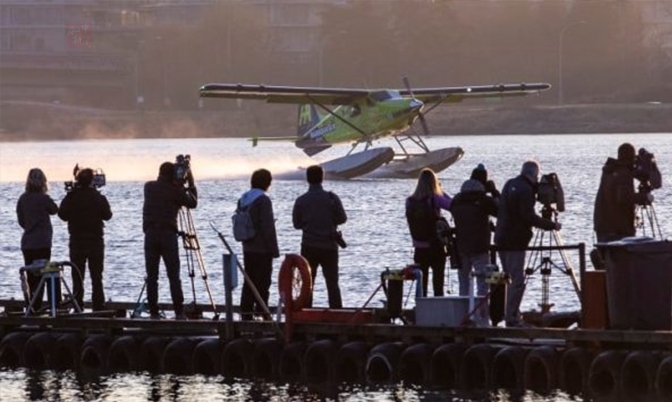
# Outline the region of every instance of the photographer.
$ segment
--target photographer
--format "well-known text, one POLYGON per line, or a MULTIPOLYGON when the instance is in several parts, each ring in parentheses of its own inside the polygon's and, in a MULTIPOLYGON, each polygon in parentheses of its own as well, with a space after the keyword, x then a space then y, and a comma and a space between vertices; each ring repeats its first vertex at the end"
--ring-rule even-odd
POLYGON ((628 143, 624 143, 618 147, 618 159, 608 158, 602 170, 602 174, 595 202, 594 213, 594 229, 596 233, 598 243, 616 241, 636 234, 635 225, 635 215, 636 205, 649 205, 653 200, 653 196, 650 192, 651 188, 647 185, 648 177, 642 177, 644 186, 640 186, 640 192, 634 192, 634 181, 637 171, 636 164, 637 160, 634 146, 628 143))
POLYGON ((536 198, 536 190, 540 169, 539 164, 534 161, 525 161, 520 175, 506 182, 501 194, 495 234, 495 243, 498 248, 503 271, 509 275, 512 282, 508 289, 505 318, 507 327, 519 327, 524 325, 520 318, 519 308, 523 296, 525 285, 524 269, 526 250, 533 235, 532 228, 536 227, 546 230, 561 230, 561 224, 538 216, 534 209, 536 198))
POLYGON ((92 285, 92 305, 94 311, 104 310, 105 306, 105 301, 103 285, 104 253, 104 244, 103 235, 104 221, 111 219, 112 213, 107 198, 93 187, 94 177, 94 171, 89 168, 78 170, 76 177, 76 183, 61 202, 58 215, 62 220, 68 222, 70 257, 71 262, 79 269, 72 269, 73 295, 79 306, 83 308, 83 301, 84 291, 83 284, 86 273, 87 261, 92 285))
POLYGON ((143 219, 143 231, 145 235, 144 245, 146 268, 147 296, 151 319, 160 318, 158 306, 158 279, 160 258, 163 258, 170 284, 170 291, 176 319, 185 319, 183 304, 184 299, 180 279, 180 265, 178 245, 178 236, 177 215, 181 207, 193 208, 197 207, 197 191, 191 171, 188 165, 189 160, 185 159, 178 165, 165 161, 160 167, 158 179, 145 183, 144 192, 143 219))
POLYGON ((316 277, 318 266, 321 266, 326 283, 330 308, 342 308, 342 303, 338 280, 339 276, 338 257, 339 238, 337 226, 346 222, 347 217, 340 199, 336 194, 324 190, 322 186, 324 172, 322 166, 314 165, 307 168, 306 176, 309 187, 308 191, 296 199, 293 209, 293 228, 302 230, 301 254, 309 263, 311 269, 313 284, 316 277))

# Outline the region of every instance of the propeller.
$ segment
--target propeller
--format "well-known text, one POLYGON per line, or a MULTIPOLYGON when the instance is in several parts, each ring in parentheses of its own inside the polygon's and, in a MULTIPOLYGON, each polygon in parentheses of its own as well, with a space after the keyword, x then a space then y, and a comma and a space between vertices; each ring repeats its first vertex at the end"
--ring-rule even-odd
MULTIPOLYGON (((421 110, 418 110, 418 117, 420 121, 424 135, 430 135, 430 133, 429 128, 424 115, 421 110)), ((404 75, 402 78, 402 80, 405 86, 411 97, 411 98, 415 99, 415 97, 411 86, 408 77, 404 75)))

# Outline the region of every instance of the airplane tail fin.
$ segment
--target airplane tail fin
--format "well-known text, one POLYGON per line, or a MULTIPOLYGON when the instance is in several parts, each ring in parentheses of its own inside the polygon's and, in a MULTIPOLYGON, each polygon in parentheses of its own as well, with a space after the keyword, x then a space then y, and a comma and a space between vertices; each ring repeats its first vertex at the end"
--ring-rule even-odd
POLYGON ((315 107, 311 104, 304 104, 299 106, 298 111, 297 136, 302 137, 313 128, 320 122, 321 117, 319 113, 315 107))

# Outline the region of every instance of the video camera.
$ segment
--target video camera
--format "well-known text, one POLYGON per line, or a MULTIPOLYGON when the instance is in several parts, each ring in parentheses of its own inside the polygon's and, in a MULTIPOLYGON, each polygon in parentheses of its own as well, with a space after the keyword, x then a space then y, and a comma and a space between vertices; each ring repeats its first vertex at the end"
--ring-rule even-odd
MULTIPOLYGON (((98 189, 106 185, 106 176, 101 168, 96 168, 93 172, 92 186, 97 189, 98 189)), ((82 187, 78 180, 78 176, 79 172, 83 170, 76 164, 73 170, 74 181, 68 181, 64 182, 64 186, 67 193, 75 189, 82 187)))
POLYGON ((657 165, 654 155, 643 148, 640 148, 635 160, 634 177, 640 182, 639 189, 640 193, 646 194, 655 189, 658 189, 662 187, 662 177, 657 165))
POLYGON ((549 174, 542 175, 539 181, 537 192, 537 199, 544 207, 542 211, 550 216, 552 212, 565 212, 565 207, 564 192, 562 186, 556 173, 547 173, 549 174))
POLYGON ((190 173, 190 154, 182 155, 184 154, 180 154, 176 156, 175 167, 175 180, 181 183, 185 183, 190 173))

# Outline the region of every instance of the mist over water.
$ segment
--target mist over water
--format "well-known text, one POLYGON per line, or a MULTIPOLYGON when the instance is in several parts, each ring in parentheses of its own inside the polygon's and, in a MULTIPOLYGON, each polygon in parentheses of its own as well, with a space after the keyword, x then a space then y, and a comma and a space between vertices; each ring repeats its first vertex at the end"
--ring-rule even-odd
POLYGON ((131 182, 152 180, 156 178, 160 164, 166 161, 174 162, 177 154, 190 154, 192 159, 192 167, 197 179, 204 180, 229 179, 248 179, 253 170, 263 167, 270 170, 277 176, 294 172, 315 162, 298 149, 294 148, 291 143, 265 143, 261 146, 253 147, 250 141, 242 139, 228 140, 198 139, 150 140, 130 139, 132 140, 101 140, 10 143, 4 144, 0 150, 0 182, 24 182, 29 168, 40 167, 45 173, 52 186, 59 186, 59 182, 71 180, 74 166, 100 168, 106 173, 107 182, 131 182))

